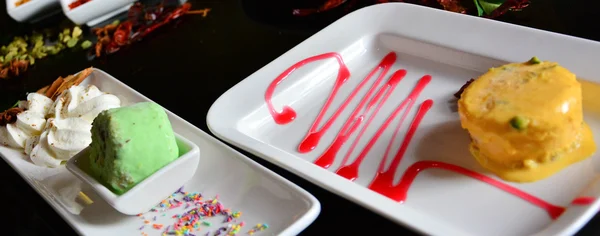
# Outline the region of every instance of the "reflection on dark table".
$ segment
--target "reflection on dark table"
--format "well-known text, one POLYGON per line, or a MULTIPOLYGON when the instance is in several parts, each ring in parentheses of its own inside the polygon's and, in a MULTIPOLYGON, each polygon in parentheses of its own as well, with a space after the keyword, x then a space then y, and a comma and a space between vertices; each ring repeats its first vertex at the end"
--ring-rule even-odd
MULTIPOLYGON (((346 13, 343 9, 299 19, 291 16, 291 8, 317 6, 319 1, 286 0, 274 1, 252 0, 199 0, 190 2, 197 8, 213 8, 207 17, 187 16, 178 24, 166 27, 157 31, 144 40, 105 59, 88 61, 84 52, 65 53, 38 61, 20 81, 0 81, 0 107, 12 106, 16 99, 23 99, 26 91, 34 91, 57 78, 76 72, 86 67, 93 66, 105 71, 207 132, 205 116, 210 106, 222 93, 252 73, 346 13)), ((254 160, 296 183, 317 197, 322 205, 322 212, 316 221, 304 231, 302 235, 348 235, 387 232, 397 235, 415 234, 409 230, 314 185, 288 172, 246 153, 254 160)), ((0 161, 0 175, 3 180, 1 199, 6 217, 1 224, 5 226, 2 235, 71 235, 75 232, 5 162, 0 161)), ((600 28, 597 1, 537 0, 520 14, 508 14, 499 20, 600 41, 600 28)), ((14 36, 29 32, 33 26, 14 22, 4 10, 0 10, 0 44, 4 44, 14 36)), ((597 216, 580 231, 580 235, 600 235, 600 216, 597 216)), ((61 15, 45 20, 42 24, 51 25, 64 19, 61 15)))

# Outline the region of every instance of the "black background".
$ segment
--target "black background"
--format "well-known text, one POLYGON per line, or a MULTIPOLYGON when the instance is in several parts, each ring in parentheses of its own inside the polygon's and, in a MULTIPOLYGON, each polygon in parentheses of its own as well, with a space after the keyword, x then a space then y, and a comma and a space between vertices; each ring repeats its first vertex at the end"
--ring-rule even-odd
MULTIPOLYGON (((206 1, 191 1, 194 9, 213 8, 206 18, 194 15, 185 16, 181 22, 160 29, 142 41, 107 58, 88 61, 85 51, 70 51, 38 61, 25 76, 17 80, 0 80, 0 107, 9 107, 18 99, 23 99, 26 91, 34 91, 50 83, 59 76, 65 76, 90 66, 103 70, 205 131, 209 132, 206 125, 206 114, 213 102, 224 92, 246 77, 346 13, 343 8, 319 15, 302 18, 296 18, 291 15, 292 8, 314 6, 320 1, 304 0, 222 0, 206 1)), ((6 163, 0 162, 1 189, 0 206, 5 216, 0 222, 3 226, 2 235, 73 235, 73 230, 6 163)), ((414 234, 409 230, 396 224, 262 160, 246 153, 251 158, 311 192, 322 203, 322 211, 316 221, 304 231, 302 235, 337 235, 372 234, 376 231, 401 235, 414 234)), ((598 1, 552 0, 538 0, 522 12, 507 15, 498 20, 600 41, 600 20, 598 1)), ((29 32, 33 28, 56 24, 66 18, 59 14, 36 25, 15 23, 2 8, 0 12, 0 44, 7 44, 13 36, 29 32)), ((600 217, 596 216, 580 231, 580 235, 600 235, 600 217)), ((360 7, 376 0, 362 0, 355 7, 360 7)))

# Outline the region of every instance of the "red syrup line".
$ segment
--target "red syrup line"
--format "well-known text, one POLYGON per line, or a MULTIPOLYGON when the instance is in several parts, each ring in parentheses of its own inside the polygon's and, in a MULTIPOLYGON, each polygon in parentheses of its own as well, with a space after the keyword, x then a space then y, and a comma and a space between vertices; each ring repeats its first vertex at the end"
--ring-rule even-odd
MULTIPOLYGON (((334 88, 330 93, 328 98, 321 112, 327 110, 342 84, 350 77, 350 73, 341 56, 337 53, 326 53, 323 54, 307 58, 293 65, 282 73, 269 85, 265 94, 265 100, 269 111, 275 122, 282 125, 293 121, 296 117, 296 113, 294 109, 289 106, 283 106, 282 111, 280 112, 276 111, 271 101, 276 87, 293 72, 297 69, 309 63, 330 58, 335 58, 339 66, 337 77, 334 84, 334 88)), ((320 113, 319 116, 315 122, 315 123, 319 123, 322 116, 320 113)))
MULTIPOLYGON (((385 152, 382 162, 385 165, 390 148, 394 142, 397 133, 407 115, 410 111, 415 101, 423 90, 431 80, 431 76, 427 75, 421 78, 413 90, 402 103, 398 106, 396 108, 383 124, 379 128, 371 139, 360 153, 353 163, 349 165, 345 165, 348 156, 354 148, 367 126, 369 126, 371 120, 375 115, 374 113, 365 125, 355 140, 350 149, 336 173, 341 176, 346 178, 352 181, 358 178, 358 170, 362 162, 375 143, 400 112, 405 110, 385 152), (403 108, 407 107, 406 110, 403 108)), ((383 165, 381 163, 378 171, 379 172, 383 171, 383 165)), ((377 107, 375 113, 379 110, 380 106, 377 107)))
POLYGON ((406 70, 398 70, 391 76, 387 84, 380 89, 375 96, 369 103, 365 112, 361 114, 360 118, 364 119, 364 116, 369 114, 370 110, 376 105, 374 112, 370 114, 369 118, 365 124, 359 132, 357 136, 352 143, 349 149, 346 153, 342 161, 341 166, 344 166, 348 160, 350 156, 356 147, 357 144, 368 127, 381 108, 386 102, 391 94, 395 89, 399 82, 404 78, 406 74, 406 70), (383 98, 380 102, 380 100, 383 95, 383 98))
MULTIPOLYGON (((342 104, 328 120, 321 129, 317 130, 318 125, 328 109, 328 105, 322 108, 305 137, 298 147, 298 151, 301 153, 306 153, 316 148, 320 140, 334 122, 349 104, 351 100, 355 97, 362 87, 380 70, 382 70, 382 72, 368 91, 348 118, 342 127, 340 133, 344 133, 351 135, 362 121, 357 115, 363 108, 368 99, 372 94, 395 62, 396 60, 396 54, 392 52, 384 57, 377 67, 372 70, 351 93, 342 104)), ((329 167, 333 161, 330 163, 327 157, 323 159, 321 157, 316 160, 316 164, 325 168, 329 167)), ((344 140, 338 136, 333 142, 324 156, 329 152, 332 147, 337 147, 338 144, 343 144, 344 140)), ((327 105, 335 98, 335 93, 327 99, 327 105)), ((336 84, 333 89, 337 91, 341 85, 336 84)))
MULTIPOLYGON (((320 157, 316 159, 315 164, 324 168, 329 168, 334 161, 340 149, 355 131, 356 131, 360 124, 375 105, 378 104, 373 114, 369 118, 369 119, 355 140, 347 154, 344 158, 343 163, 347 161, 348 157, 355 147, 357 141, 364 132, 365 127, 369 125, 380 109, 382 104, 384 104, 398 84, 406 75, 406 70, 397 70, 390 78, 386 84, 379 89, 371 101, 367 105, 366 110, 355 119, 354 122, 347 120, 341 132, 337 134, 333 141, 324 153, 320 157), (347 132, 345 127, 351 124, 353 124, 347 132)), ((360 110, 360 106, 355 110, 360 110)), ((359 114, 352 114, 353 116, 359 114)), ((358 105, 362 106, 363 104, 358 105)))
POLYGON ((577 197, 579 198, 575 198, 571 203, 573 205, 589 205, 593 203, 596 199, 597 198, 591 197, 577 197))
MULTIPOLYGON (((397 189, 393 185, 393 181, 396 170, 415 133, 420 123, 433 104, 433 100, 429 99, 422 103, 409 127, 407 132, 389 168, 385 172, 383 166, 385 164, 386 160, 385 156, 380 163, 380 168, 377 172, 374 179, 369 186, 369 189, 398 201, 393 195, 397 194, 397 189)), ((392 138, 388 147, 391 146, 394 140, 392 138)), ((394 132, 396 133, 399 131, 399 127, 394 132)))
POLYGON ((376 188, 378 192, 395 200, 403 203, 407 197, 407 193, 413 181, 421 171, 432 168, 435 168, 447 170, 473 178, 486 183, 522 199, 547 211, 552 219, 556 219, 565 211, 564 207, 554 205, 521 190, 495 179, 468 169, 455 165, 447 163, 435 161, 419 161, 410 166, 405 172, 398 185, 392 186, 391 184, 383 186, 377 186, 376 188))

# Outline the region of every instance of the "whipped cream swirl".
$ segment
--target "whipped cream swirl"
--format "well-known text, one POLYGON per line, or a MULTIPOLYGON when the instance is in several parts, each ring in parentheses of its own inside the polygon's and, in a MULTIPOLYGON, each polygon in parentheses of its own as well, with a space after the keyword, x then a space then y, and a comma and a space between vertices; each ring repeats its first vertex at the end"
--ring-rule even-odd
POLYGON ((18 114, 16 122, 2 127, 0 127, 0 144, 16 148, 23 148, 26 146, 27 140, 33 139, 41 134, 46 124, 46 117, 52 105, 53 101, 49 98, 41 94, 35 93, 31 93, 27 95, 27 102, 19 102, 19 107, 27 110, 18 114))
POLYGON ((91 143, 91 125, 96 116, 101 112, 108 109, 120 107, 121 102, 119 98, 114 95, 101 92, 96 86, 91 85, 87 86, 74 86, 65 91, 57 98, 52 107, 48 112, 48 119, 41 135, 25 142, 26 154, 30 149, 30 157, 33 163, 40 166, 56 167, 60 166, 61 162, 66 161, 85 148, 91 143))

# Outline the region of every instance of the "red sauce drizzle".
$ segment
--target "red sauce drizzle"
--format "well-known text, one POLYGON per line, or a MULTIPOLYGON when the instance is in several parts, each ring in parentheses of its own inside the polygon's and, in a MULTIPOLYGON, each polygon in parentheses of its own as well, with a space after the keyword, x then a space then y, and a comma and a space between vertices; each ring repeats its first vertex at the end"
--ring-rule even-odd
MULTIPOLYGON (((399 82, 403 79, 406 74, 406 70, 398 70, 392 75, 387 83, 378 91, 373 99, 369 103, 366 110, 359 118, 362 121, 365 115, 377 104, 373 113, 369 117, 369 118, 354 140, 349 149, 346 153, 342 162, 342 167, 346 163, 351 154, 355 148, 358 142, 374 118, 378 113, 383 104, 385 103, 399 82), (380 98, 383 96, 383 99, 380 98)), ((337 153, 334 153, 335 154, 327 157, 334 159, 337 153)), ((337 150, 342 147, 337 147, 336 151, 337 150)), ((331 159, 330 162, 331 163, 334 161, 331 159)), ((349 137, 345 137, 346 139, 349 137)))
MULTIPOLYGON (((427 75, 422 77, 409 95, 392 113, 380 127, 354 161, 347 166, 346 163, 358 142, 382 106, 387 100, 398 84, 405 76, 407 72, 403 70, 397 70, 380 89, 376 89, 396 60, 396 54, 392 51, 382 60, 378 66, 369 73, 351 93, 337 110, 325 123, 321 129, 317 128, 340 88, 351 74, 338 53, 327 53, 305 59, 295 64, 277 77, 268 87, 265 97, 270 113, 277 124, 286 124, 294 120, 297 114, 290 106, 284 106, 282 112, 277 112, 271 102, 275 87, 295 70, 308 63, 329 58, 335 58, 340 66, 335 84, 324 105, 298 148, 299 152, 304 153, 309 152, 315 148, 322 137, 359 91, 378 71, 382 71, 377 79, 345 122, 341 129, 325 152, 314 163, 324 168, 330 167, 340 149, 365 119, 368 115, 368 119, 351 145, 336 173, 352 181, 358 178, 358 170, 362 162, 379 138, 400 112, 404 111, 382 158, 375 177, 368 188, 401 203, 406 201, 408 191, 413 181, 422 170, 433 168, 448 170, 486 183, 526 201, 546 211, 553 220, 557 218, 567 209, 550 203, 498 180, 457 165, 436 161, 420 161, 413 164, 406 170, 397 185, 393 184, 394 175, 408 147, 422 120, 433 105, 433 101, 429 98, 421 104, 389 168, 385 171, 385 164, 391 148, 404 121, 422 91, 431 82, 431 76, 427 75), (374 107, 373 113, 369 114, 374 107)), ((573 200, 571 204, 576 205, 590 205, 596 200, 592 197, 578 197, 573 200)))
POLYGON ((586 196, 584 197, 579 197, 574 199, 571 204, 574 205, 589 205, 593 203, 596 199, 597 198, 591 197, 586 196))
MULTIPOLYGON (((350 153, 351 153, 366 128, 370 123, 370 121, 365 125, 355 140, 342 162, 342 163, 336 173, 352 181, 358 178, 358 170, 362 162, 372 147, 387 128, 390 125, 397 115, 407 107, 406 111, 404 112, 387 148, 378 171, 382 171, 390 149, 402 124, 411 108, 422 91, 428 84, 431 80, 431 76, 427 75, 421 78, 413 90, 403 102, 399 105, 379 128, 375 134, 360 153, 353 163, 349 165, 345 165, 350 153)), ((379 104, 382 104, 386 101, 383 101, 379 104)))
MULTIPOLYGON (((314 163, 324 168, 328 168, 332 164, 339 149, 362 122, 363 118, 358 115, 364 108, 369 98, 381 82, 396 60, 396 54, 393 52, 385 56, 378 66, 368 74, 350 94, 330 118, 326 122, 321 129, 317 130, 318 126, 329 108, 328 106, 324 106, 319 113, 305 137, 298 147, 298 151, 301 153, 309 152, 317 146, 320 140, 337 118, 344 110, 365 84, 381 69, 382 72, 348 118, 343 125, 340 131, 325 153, 320 156, 314 163)), ((330 104, 336 96, 330 96, 327 100, 326 104, 330 104)), ((333 90, 337 91, 342 84, 335 84, 333 90)))
POLYGON ((413 181, 421 171, 432 168, 435 168, 447 170, 464 175, 491 185, 499 189, 511 194, 547 211, 552 219, 556 219, 565 211, 564 207, 553 205, 541 199, 516 188, 500 181, 476 172, 456 165, 435 161, 419 161, 410 166, 404 173, 399 184, 393 185, 391 181, 389 181, 387 175, 384 181, 375 181, 368 187, 374 190, 397 201, 402 202, 406 200, 408 191, 413 181))
MULTIPOLYGON (((281 112, 276 111, 271 100, 276 87, 293 72, 297 69, 309 63, 330 58, 335 58, 339 66, 337 77, 333 88, 322 110, 327 110, 342 84, 350 77, 350 73, 341 56, 337 53, 326 53, 323 54, 307 58, 293 65, 282 73, 269 85, 265 94, 265 100, 272 117, 277 124, 286 124, 292 121, 296 118, 296 113, 293 108, 286 106, 283 107, 281 112)), ((320 113, 315 123, 318 123, 322 117, 320 113)), ((315 125, 312 126, 311 129, 316 129, 315 125)), ((333 118, 331 122, 332 124, 334 119, 333 118)))

